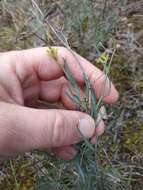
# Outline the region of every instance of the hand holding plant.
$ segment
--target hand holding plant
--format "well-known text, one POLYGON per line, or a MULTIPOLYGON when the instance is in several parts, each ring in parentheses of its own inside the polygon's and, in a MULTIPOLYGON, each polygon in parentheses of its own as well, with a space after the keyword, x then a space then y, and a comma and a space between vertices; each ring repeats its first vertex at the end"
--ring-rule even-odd
POLYGON ((83 137, 94 139, 94 137, 100 135, 104 130, 104 125, 103 120, 95 130, 94 120, 88 115, 78 111, 71 111, 71 109, 75 109, 73 102, 68 99, 66 92, 68 91, 67 84, 69 83, 68 79, 60 66, 64 65, 63 59, 67 61, 69 68, 74 78, 81 88, 84 86, 83 74, 77 62, 77 57, 84 71, 84 72, 89 79, 95 92, 97 99, 101 98, 103 85, 108 93, 103 100, 108 103, 114 103, 118 97, 118 93, 113 85, 105 85, 105 77, 103 73, 89 62, 75 53, 72 53, 64 47, 57 47, 57 61, 51 57, 47 55, 46 48, 39 48, 27 50, 9 52, 0 54, 0 58, 1 62, 0 67, 0 113, 0 154, 4 156, 10 156, 19 153, 21 153, 35 149, 48 149, 64 159, 71 159, 76 155, 76 151, 73 145, 83 140, 83 137), (36 109, 37 100, 47 101, 52 103, 61 101, 65 108, 66 109, 36 109))

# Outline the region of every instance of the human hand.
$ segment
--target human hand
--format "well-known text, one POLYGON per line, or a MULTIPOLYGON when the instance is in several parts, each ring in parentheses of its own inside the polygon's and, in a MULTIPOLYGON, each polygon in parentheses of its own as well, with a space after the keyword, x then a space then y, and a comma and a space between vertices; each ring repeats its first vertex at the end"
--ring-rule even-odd
MULTIPOLYGON (((82 135, 87 138, 91 138, 91 141, 94 142, 96 134, 98 136, 102 134, 104 130, 104 121, 100 122, 99 126, 95 130, 95 124, 93 119, 87 114, 76 111, 71 111, 75 108, 65 93, 67 89, 66 84, 68 82, 64 76, 62 69, 58 65, 55 60, 51 59, 46 52, 47 48, 36 48, 22 51, 13 51, 0 54, 0 155, 6 156, 10 156, 35 149, 48 149, 64 159, 72 159, 77 153, 73 145, 81 141, 82 139, 82 135), (37 99, 39 99, 53 103, 59 101, 65 106, 65 110, 59 109, 40 109, 32 108, 32 105, 36 105, 37 99)), ((89 62, 80 56, 76 54, 86 74, 93 85, 97 98, 101 96, 101 90, 105 84, 105 77, 103 73, 89 62)), ((67 60, 71 71, 77 81, 81 86, 84 83, 81 71, 74 56, 65 48, 61 47, 57 47, 58 53, 58 63, 63 64, 63 58, 67 60)), ((113 85, 106 84, 105 91, 109 92, 107 96, 103 98, 105 102, 110 104, 115 102, 118 98, 118 93, 113 85)))

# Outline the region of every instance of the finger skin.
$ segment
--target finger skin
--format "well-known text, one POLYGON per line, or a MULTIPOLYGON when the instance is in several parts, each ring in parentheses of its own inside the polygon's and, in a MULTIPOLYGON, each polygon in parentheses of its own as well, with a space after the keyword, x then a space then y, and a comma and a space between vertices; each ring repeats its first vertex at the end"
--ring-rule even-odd
POLYGON ((64 85, 67 84, 67 80, 63 77, 60 78, 56 80, 52 80, 47 82, 48 81, 42 81, 40 84, 40 94, 39 96, 41 100, 43 100, 53 103, 61 100, 62 93, 64 85))
POLYGON ((25 86, 26 89, 28 81, 28 80, 32 80, 34 77, 34 81, 40 80, 41 81, 46 81, 58 79, 60 77, 64 75, 63 71, 59 65, 63 65, 63 60, 64 58, 67 62, 69 66, 71 72, 73 76, 74 76, 78 83, 83 84, 84 82, 83 77, 83 73, 82 69, 83 69, 85 73, 92 83, 96 93, 98 99, 103 94, 104 88, 106 92, 104 99, 106 103, 111 103, 115 102, 118 98, 118 93, 114 86, 105 76, 102 71, 97 68, 91 64, 91 63, 74 52, 70 52, 70 51, 63 47, 55 47, 58 51, 58 56, 57 61, 53 60, 52 58, 48 56, 47 51, 47 47, 43 47, 45 48, 38 48, 20 51, 14 51, 9 53, 5 53, 1 56, 3 60, 3 62, 9 62, 9 63, 13 69, 21 83, 25 86), (33 77, 32 79, 30 78, 33 77))
POLYGON ((78 153, 76 149, 72 146, 63 146, 65 147, 61 147, 52 149, 52 152, 57 156, 62 159, 67 160, 72 160, 77 154, 78 153))
MULTIPOLYGON (((62 110, 39 110, 31 108, 27 108, 22 106, 6 103, 1 102, 0 105, 0 154, 9 156, 18 153, 23 153, 35 149, 48 149, 71 145, 79 142, 84 138, 79 131, 79 120, 87 119, 90 125, 87 132, 88 134, 86 137, 90 138, 94 133, 95 129, 94 122, 91 117, 81 112, 62 110)), ((84 127, 87 127, 86 121, 84 127)))
MULTIPOLYGON (((41 82, 40 99, 46 101, 47 101, 52 103, 57 101, 61 101, 62 103, 65 107, 65 108, 73 110, 76 110, 76 106, 72 100, 71 101, 67 95, 68 91, 69 93, 69 86, 71 90, 72 89, 73 93, 74 91, 74 90, 70 84, 70 82, 69 82, 63 77, 59 78, 59 79, 46 82, 41 82)), ((81 98, 83 94, 83 93, 81 90, 81 98)))

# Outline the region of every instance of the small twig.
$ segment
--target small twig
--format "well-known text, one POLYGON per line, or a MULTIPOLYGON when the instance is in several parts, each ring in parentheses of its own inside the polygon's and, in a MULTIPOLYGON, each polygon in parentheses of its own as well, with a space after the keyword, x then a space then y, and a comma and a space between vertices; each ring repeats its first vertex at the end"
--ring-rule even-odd
POLYGON ((10 159, 10 165, 12 172, 13 178, 14 176, 15 186, 16 190, 19 190, 20 189, 20 185, 17 180, 16 175, 15 169, 14 169, 12 161, 10 159))

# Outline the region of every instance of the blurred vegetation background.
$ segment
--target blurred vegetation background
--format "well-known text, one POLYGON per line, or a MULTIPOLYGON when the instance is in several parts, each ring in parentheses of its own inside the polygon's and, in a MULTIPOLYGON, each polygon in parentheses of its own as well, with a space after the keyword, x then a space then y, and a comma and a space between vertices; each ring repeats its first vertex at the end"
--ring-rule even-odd
MULTIPOLYGON (((109 123, 112 123, 112 128, 110 125, 107 131, 100 139, 102 147, 101 156, 101 162, 108 172, 112 168, 108 162, 110 160, 111 165, 115 168, 125 180, 129 190, 143 190, 143 98, 143 0, 137 0, 83 0, 39 0, 35 1, 29 0, 0 0, 0 51, 2 52, 17 49, 24 49, 55 44, 58 45, 63 45, 54 35, 47 23, 55 27, 59 36, 70 44, 70 47, 89 60, 98 67, 103 68, 100 64, 95 61, 96 55, 96 48, 98 43, 102 42, 106 48, 110 49, 114 41, 119 47, 113 60, 110 73, 110 77, 115 84, 120 94, 120 98, 118 102, 114 107, 110 108, 110 113, 108 117, 109 123), (36 2, 42 12, 41 16, 38 10, 32 2, 36 2)), ((72 189, 79 190, 79 176, 76 172, 74 162, 66 162, 58 159, 45 153, 33 152, 18 157, 10 161, 0 162, 0 189, 6 190, 47 189, 53 190, 68 189, 72 189)), ((112 177, 114 181, 119 179, 112 177)), ((114 189, 111 187, 108 189, 114 189)))

